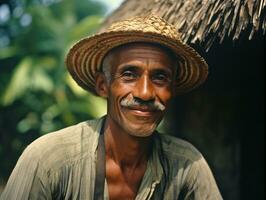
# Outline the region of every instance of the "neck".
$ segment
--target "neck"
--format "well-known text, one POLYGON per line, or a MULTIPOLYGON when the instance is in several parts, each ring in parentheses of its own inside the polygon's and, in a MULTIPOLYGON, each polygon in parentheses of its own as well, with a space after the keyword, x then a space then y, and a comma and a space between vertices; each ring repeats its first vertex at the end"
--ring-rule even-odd
POLYGON ((146 137, 140 138, 142 137, 136 137, 132 136, 124 131, 113 121, 107 117, 105 124, 105 141, 106 155, 107 159, 111 159, 115 161, 115 162, 122 167, 131 167, 135 168, 142 164, 147 162, 150 153, 152 140, 152 136, 146 137))

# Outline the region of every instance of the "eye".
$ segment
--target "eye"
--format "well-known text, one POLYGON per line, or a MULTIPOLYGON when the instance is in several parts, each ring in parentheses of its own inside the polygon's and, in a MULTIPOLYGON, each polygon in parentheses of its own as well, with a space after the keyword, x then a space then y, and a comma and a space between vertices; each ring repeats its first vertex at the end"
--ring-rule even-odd
POLYGON ((171 81, 171 80, 170 76, 164 73, 155 73, 152 78, 153 82, 160 85, 168 85, 171 81))
POLYGON ((134 80, 139 76, 134 72, 130 70, 127 70, 123 72, 121 77, 125 80, 127 81, 134 80))

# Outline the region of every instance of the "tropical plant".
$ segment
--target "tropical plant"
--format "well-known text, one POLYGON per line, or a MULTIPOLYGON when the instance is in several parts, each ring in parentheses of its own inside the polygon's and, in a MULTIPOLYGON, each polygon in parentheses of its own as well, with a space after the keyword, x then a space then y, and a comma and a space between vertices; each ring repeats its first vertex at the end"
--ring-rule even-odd
POLYGON ((81 38, 91 34, 96 30, 100 23, 105 9, 103 5, 98 2, 91 0, 44 0, 40 1, 34 0, 26 0, 22 1, 7 1, 0 6, 0 88, 0 164, 0 180, 8 176, 22 150, 33 140, 43 134, 71 125, 80 121, 100 116, 104 114, 106 109, 104 100, 96 97, 89 93, 84 91, 77 86, 67 72, 64 62, 65 56, 68 50, 74 42, 81 38))

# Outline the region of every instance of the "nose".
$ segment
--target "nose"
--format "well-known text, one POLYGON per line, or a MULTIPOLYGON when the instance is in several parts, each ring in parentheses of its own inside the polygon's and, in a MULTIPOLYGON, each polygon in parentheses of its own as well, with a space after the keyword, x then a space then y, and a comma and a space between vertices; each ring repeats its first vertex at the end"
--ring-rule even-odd
POLYGON ((148 101, 156 99, 155 98, 155 93, 153 85, 150 79, 149 78, 148 74, 143 74, 138 80, 133 92, 133 96, 140 99, 144 101, 148 101))

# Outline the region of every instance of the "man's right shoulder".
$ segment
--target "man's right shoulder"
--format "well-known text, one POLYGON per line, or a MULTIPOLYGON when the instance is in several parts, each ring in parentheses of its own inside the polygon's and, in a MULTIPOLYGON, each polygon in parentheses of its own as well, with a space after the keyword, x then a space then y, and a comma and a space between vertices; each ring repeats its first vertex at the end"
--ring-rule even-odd
POLYGON ((91 155, 95 150, 97 146, 98 142, 98 131, 101 125, 101 120, 90 120, 53 132, 44 135, 32 142, 24 151, 21 157, 30 157, 39 163, 40 166, 45 166, 46 169, 50 169, 55 170, 59 169, 61 166, 70 165, 74 162, 83 159, 87 156, 91 155))

